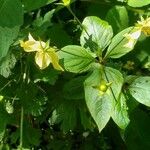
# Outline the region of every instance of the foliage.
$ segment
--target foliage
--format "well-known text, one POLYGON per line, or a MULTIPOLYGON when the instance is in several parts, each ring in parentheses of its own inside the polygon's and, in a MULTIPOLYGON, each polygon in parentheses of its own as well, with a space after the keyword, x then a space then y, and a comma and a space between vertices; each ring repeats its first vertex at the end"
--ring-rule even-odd
POLYGON ((134 0, 91 0, 87 1, 67 0, 58 1, 54 0, 0 0, 0 104, 0 150, 6 149, 28 150, 32 149, 53 150, 58 150, 62 149, 67 150, 77 149, 82 150, 111 150, 115 149, 122 150, 146 150, 150 149, 150 130, 149 126, 150 118, 150 56, 149 47, 150 25, 150 15, 149 0, 136 1, 134 0))

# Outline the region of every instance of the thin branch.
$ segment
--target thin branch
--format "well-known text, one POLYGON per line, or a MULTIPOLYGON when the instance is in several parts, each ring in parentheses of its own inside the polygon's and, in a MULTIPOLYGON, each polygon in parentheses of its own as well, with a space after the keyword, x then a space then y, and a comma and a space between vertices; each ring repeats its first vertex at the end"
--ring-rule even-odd
POLYGON ((76 16, 70 7, 68 6, 67 8, 71 14, 72 14, 75 19, 79 24, 82 29, 83 30, 84 30, 89 37, 90 37, 90 36, 80 21, 76 16))
POLYGON ((22 150, 23 140, 23 124, 24 110, 22 105, 21 110, 20 123, 20 145, 19 146, 20 150, 22 150))
POLYGON ((0 90, 0 92, 6 88, 8 85, 9 87, 9 84, 14 80, 11 80, 7 82, 0 90))

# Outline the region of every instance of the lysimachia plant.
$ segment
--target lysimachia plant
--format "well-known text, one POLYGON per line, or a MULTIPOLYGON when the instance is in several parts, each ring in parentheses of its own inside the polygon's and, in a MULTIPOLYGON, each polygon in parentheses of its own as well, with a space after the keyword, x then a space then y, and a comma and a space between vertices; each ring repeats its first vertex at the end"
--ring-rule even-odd
POLYGON ((86 1, 66 0, 0 0, 0 87, 0 150, 7 149, 28 150, 33 149, 58 150, 62 149, 67 150, 77 149, 90 150, 95 150, 100 149, 104 150, 117 149, 141 150, 146 150, 150 149, 150 132, 149 128, 150 120, 149 113, 150 115, 150 58, 149 47, 150 25, 149 0, 90 0, 86 1))
POLYGON ((139 102, 147 106, 150 106, 149 88, 150 84, 150 77, 135 77, 132 83, 128 83, 128 87, 124 88, 124 84, 127 83, 126 78, 128 77, 124 77, 120 70, 111 67, 106 63, 111 59, 116 59, 121 57, 129 52, 134 49, 134 47, 140 36, 143 32, 146 36, 150 36, 150 18, 144 19, 142 16, 141 19, 135 26, 127 28, 117 34, 113 38, 113 31, 111 26, 105 21, 95 16, 89 16, 84 19, 82 24, 83 30, 80 39, 81 46, 75 45, 68 45, 62 48, 60 52, 60 55, 63 60, 64 67, 67 71, 76 73, 89 72, 89 76, 87 78, 84 83, 85 97, 86 103, 89 110, 91 114, 97 125, 100 132, 106 125, 111 117, 114 121, 120 128, 125 129, 128 124, 130 120, 128 116, 128 108, 126 104, 127 98, 125 95, 128 90, 134 98, 139 102))

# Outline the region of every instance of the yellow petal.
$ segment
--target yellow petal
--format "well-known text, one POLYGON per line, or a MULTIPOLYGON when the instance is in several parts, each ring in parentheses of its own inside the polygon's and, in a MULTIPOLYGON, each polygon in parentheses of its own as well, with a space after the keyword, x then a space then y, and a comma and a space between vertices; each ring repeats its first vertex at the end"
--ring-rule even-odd
POLYGON ((141 33, 141 30, 138 30, 132 33, 131 34, 131 38, 135 39, 136 40, 140 37, 141 33))
POLYGON ((23 51, 30 52, 38 51, 40 47, 39 48, 39 44, 38 44, 33 41, 29 41, 23 42, 25 41, 20 41, 20 46, 25 50, 23 51))
POLYGON ((132 49, 133 48, 135 44, 135 40, 134 39, 130 39, 123 47, 124 47, 132 49))
POLYGON ((130 40, 131 39, 137 40, 140 36, 141 34, 141 30, 139 29, 134 32, 129 34, 127 34, 123 35, 128 39, 130 40))
POLYGON ((70 0, 62 0, 63 2, 64 7, 65 6, 69 6, 70 4, 70 0))
POLYGON ((43 51, 46 46, 46 43, 42 41, 37 41, 33 38, 31 34, 29 32, 28 39, 28 40, 24 42, 25 41, 20 41, 20 46, 25 50, 23 51, 30 52, 39 51, 43 51))
POLYGON ((55 51, 50 49, 48 52, 48 53, 51 58, 52 63, 53 67, 57 70, 59 70, 63 71, 63 69, 59 64, 59 60, 58 56, 55 51))
POLYGON ((140 21, 137 21, 139 22, 135 25, 140 28, 143 33, 147 36, 150 36, 150 17, 145 19, 144 19, 142 16, 140 21))
POLYGON ((49 65, 51 62, 51 58, 48 54, 47 52, 39 51, 37 53, 36 51, 35 60, 36 64, 38 65, 40 69, 44 69, 49 66, 49 65))
POLYGON ((43 49, 47 46, 45 45, 49 45, 42 41, 37 41, 33 38, 31 34, 29 33, 28 37, 28 41, 33 42, 34 40, 35 44, 35 48, 37 45, 40 49, 43 48, 43 49))
POLYGON ((36 41, 29 32, 28 38, 30 42, 31 41, 36 41))
POLYGON ((131 48, 131 50, 134 46, 136 42, 140 36, 141 34, 141 30, 139 29, 134 32, 129 34, 125 34, 124 37, 126 37, 128 40, 128 42, 122 47, 131 48))
POLYGON ((147 36, 150 36, 150 25, 149 27, 147 26, 148 27, 143 27, 142 29, 143 33, 147 36))

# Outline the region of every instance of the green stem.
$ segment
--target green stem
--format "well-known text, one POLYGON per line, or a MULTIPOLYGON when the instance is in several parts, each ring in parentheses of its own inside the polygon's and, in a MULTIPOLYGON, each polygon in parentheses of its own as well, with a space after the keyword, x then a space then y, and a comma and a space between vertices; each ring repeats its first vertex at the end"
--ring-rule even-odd
POLYGON ((90 36, 86 30, 83 26, 79 19, 78 19, 70 7, 69 5, 68 7, 67 7, 69 11, 73 16, 75 19, 79 24, 82 29, 83 30, 84 30, 89 37, 90 37, 90 36))
POLYGON ((20 150, 22 150, 23 140, 23 124, 24 110, 22 105, 21 110, 21 114, 20 118, 21 116, 20 121, 20 150))
POLYGON ((9 84, 14 80, 11 80, 7 82, 0 90, 0 92, 4 90, 8 85, 9 87, 9 84))
MULTIPOLYGON (((117 100, 113 91, 112 87, 110 85, 110 89, 112 94, 115 101, 117 102, 117 100)), ((105 69, 103 69, 105 77, 108 83, 110 82, 105 71, 105 69)))

